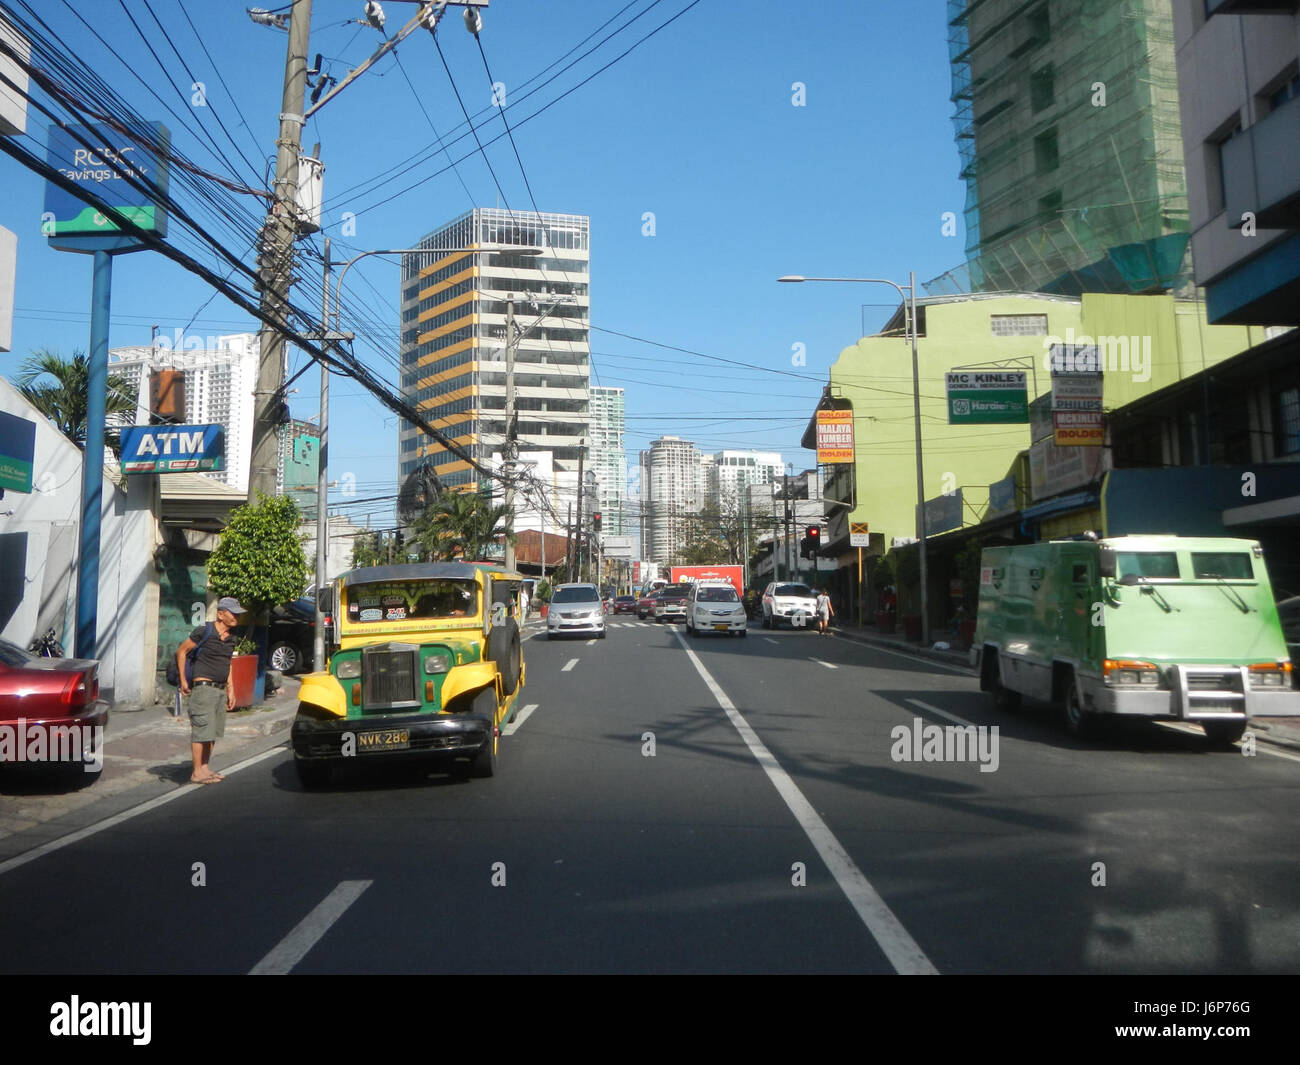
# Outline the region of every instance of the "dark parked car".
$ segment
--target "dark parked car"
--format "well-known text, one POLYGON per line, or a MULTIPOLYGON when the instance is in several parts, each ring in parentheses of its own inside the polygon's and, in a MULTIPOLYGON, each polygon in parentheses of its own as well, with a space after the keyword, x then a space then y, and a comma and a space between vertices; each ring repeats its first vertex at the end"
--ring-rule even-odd
POLYGON ((314 655, 315 607, 312 598, 302 597, 272 610, 268 638, 268 666, 285 674, 311 671, 314 655))
POLYGON ((108 703, 99 698, 98 660, 39 657, 8 641, 0 640, 0 762, 78 765, 87 772, 97 772, 102 768, 103 730, 108 718, 108 703))

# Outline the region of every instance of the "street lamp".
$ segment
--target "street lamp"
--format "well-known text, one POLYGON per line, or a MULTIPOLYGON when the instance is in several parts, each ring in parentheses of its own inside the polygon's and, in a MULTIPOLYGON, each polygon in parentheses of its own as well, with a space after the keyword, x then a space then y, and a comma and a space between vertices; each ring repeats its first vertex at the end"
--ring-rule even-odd
MULTIPOLYGON (((343 282, 349 269, 358 261, 373 255, 422 254, 446 255, 451 254, 512 254, 534 257, 543 255, 546 249, 536 246, 483 244, 475 247, 378 249, 363 252, 344 262, 334 288, 333 331, 327 329, 331 318, 330 297, 330 278, 332 266, 330 256, 330 239, 326 238, 324 244, 324 275, 322 321, 322 351, 334 342, 352 339, 352 334, 338 332, 343 282)), ((316 584, 315 632, 313 645, 315 668, 319 669, 324 659, 324 613, 321 607, 319 593, 326 581, 328 428, 329 368, 327 360, 321 359, 321 367, 317 502, 316 584)))
POLYGON ((872 283, 888 285, 896 289, 908 310, 908 314, 912 361, 916 481, 916 528, 919 545, 921 633, 923 646, 930 643, 930 631, 928 613, 928 576, 922 440, 917 343, 918 331, 914 272, 909 272, 909 284, 906 289, 894 281, 874 278, 807 277, 788 274, 777 279, 781 283, 824 282, 872 283))

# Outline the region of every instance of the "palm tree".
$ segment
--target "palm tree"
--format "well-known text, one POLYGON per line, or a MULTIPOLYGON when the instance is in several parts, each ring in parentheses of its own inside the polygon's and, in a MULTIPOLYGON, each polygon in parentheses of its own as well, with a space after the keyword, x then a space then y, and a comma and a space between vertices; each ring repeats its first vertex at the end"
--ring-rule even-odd
POLYGON ((494 505, 482 496, 472 492, 446 492, 435 500, 415 522, 413 528, 414 536, 430 559, 448 560, 458 557, 469 559, 478 558, 502 533, 508 510, 504 505, 494 505))
MULTIPOLYGON (((22 394, 66 436, 84 451, 86 443, 88 398, 90 385, 90 362, 83 350, 76 350, 70 362, 51 349, 39 348, 23 364, 17 376, 17 383, 22 394)), ((106 399, 106 415, 109 420, 118 415, 133 424, 137 406, 135 390, 127 379, 117 374, 109 374, 107 378, 106 399)), ((115 432, 108 443, 116 455, 117 449, 115 432)))

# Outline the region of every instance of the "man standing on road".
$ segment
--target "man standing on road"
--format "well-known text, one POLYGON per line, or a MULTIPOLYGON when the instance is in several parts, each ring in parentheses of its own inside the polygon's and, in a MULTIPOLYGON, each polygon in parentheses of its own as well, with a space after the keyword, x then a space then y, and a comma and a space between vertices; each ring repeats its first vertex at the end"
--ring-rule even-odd
POLYGON ((206 625, 196 628, 177 650, 177 662, 180 675, 180 688, 191 722, 192 784, 220 783, 225 778, 211 769, 209 763, 215 740, 224 736, 226 710, 233 708, 234 694, 230 679, 230 664, 236 639, 233 634, 245 609, 234 597, 219 599, 213 636, 204 641, 206 625), (192 682, 186 675, 186 657, 195 646, 199 649, 195 657, 192 682))
POLYGON ((529 595, 526 585, 520 585, 519 600, 520 624, 526 622, 528 616, 529 604, 529 595))

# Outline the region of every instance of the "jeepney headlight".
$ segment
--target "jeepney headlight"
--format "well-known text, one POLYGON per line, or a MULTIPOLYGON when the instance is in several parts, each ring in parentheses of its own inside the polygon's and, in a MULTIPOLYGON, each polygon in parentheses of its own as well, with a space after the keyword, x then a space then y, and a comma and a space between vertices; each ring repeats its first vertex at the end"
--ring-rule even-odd
POLYGON ((1142 670, 1139 675, 1139 682, 1143 684, 1158 685, 1159 681, 1159 673, 1155 670, 1142 670))
POLYGON ((433 675, 447 673, 450 668, 450 662, 446 656, 439 654, 432 654, 425 659, 424 670, 426 674, 433 675))
POLYGON ((1134 661, 1105 659, 1103 663, 1103 671, 1106 683, 1112 685, 1143 685, 1158 686, 1160 678, 1158 668, 1152 663, 1134 661))
POLYGON ((336 670, 336 676, 340 679, 350 679, 359 677, 361 674, 361 663, 359 659, 346 659, 337 663, 336 670))

